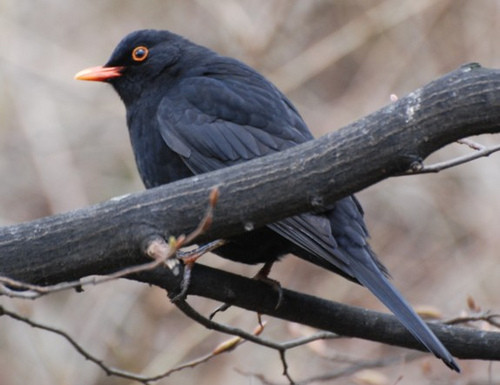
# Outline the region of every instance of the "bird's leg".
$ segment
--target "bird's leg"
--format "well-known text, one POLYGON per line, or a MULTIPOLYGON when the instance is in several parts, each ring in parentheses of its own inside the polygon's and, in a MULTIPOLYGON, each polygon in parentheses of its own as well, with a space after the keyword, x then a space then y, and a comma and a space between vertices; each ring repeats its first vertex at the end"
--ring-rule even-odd
POLYGON ((272 286, 278 293, 278 300, 275 306, 276 310, 281 304, 283 297, 283 291, 280 283, 276 280, 269 278, 269 274, 273 265, 275 261, 273 260, 265 263, 264 265, 253 278, 254 279, 264 282, 272 286))
MULTIPOLYGON (((278 293, 278 300, 276 304, 275 309, 277 309, 281 304, 283 295, 283 291, 280 283, 277 281, 268 277, 274 261, 267 261, 264 265, 257 273, 252 279, 258 280, 266 283, 272 286, 278 293)), ((210 321, 218 312, 223 312, 230 308, 231 304, 225 303, 216 308, 209 316, 210 321)), ((260 313, 258 313, 259 321, 260 319, 260 313)))
POLYGON ((185 298, 190 284, 191 276, 192 269, 197 260, 206 253, 212 251, 226 243, 226 241, 222 239, 218 239, 207 244, 199 247, 193 250, 187 251, 177 251, 176 258, 182 261, 184 265, 183 277, 181 283, 181 291, 176 296, 171 299, 172 303, 185 298))

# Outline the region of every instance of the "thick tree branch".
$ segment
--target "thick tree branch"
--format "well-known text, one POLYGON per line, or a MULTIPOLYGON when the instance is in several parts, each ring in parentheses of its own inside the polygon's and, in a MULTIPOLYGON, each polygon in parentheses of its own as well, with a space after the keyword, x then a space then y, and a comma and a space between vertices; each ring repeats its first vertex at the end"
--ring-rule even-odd
MULTIPOLYGON (((207 197, 214 186, 219 186, 220 197, 215 210, 212 225, 199 241, 204 241, 231 236, 301 212, 315 210, 388 177, 402 172, 419 163, 431 153, 445 145, 467 136, 500 132, 500 72, 471 64, 445 75, 392 104, 340 130, 285 152, 212 173, 198 176, 137 194, 121 197, 87 208, 0 229, 0 275, 34 284, 55 284, 95 274, 107 274, 145 261, 145 252, 152 239, 188 233, 195 228, 205 213, 207 197)), ((304 314, 304 308, 318 312, 314 326, 353 336, 353 317, 360 317, 363 323, 357 336, 366 337, 373 325, 385 342, 417 347, 404 330, 405 343, 395 336, 401 327, 389 316, 368 317, 369 312, 334 306, 325 301, 285 291, 284 304, 274 311, 269 288, 205 267, 195 267, 189 293, 210 297, 286 319, 301 321, 296 315, 304 314), (260 293, 257 298, 266 300, 258 304, 248 294, 256 291, 260 293), (219 281, 224 279, 224 285, 207 285, 219 281), (342 325, 333 330, 332 324, 342 325), (249 291, 239 292, 239 287, 249 291)), ((456 329, 433 327, 454 354, 461 357, 486 358, 481 355, 482 345, 466 346, 469 353, 459 351, 464 341, 456 329)), ((135 278, 175 291, 177 282, 166 270, 142 273, 135 278)))

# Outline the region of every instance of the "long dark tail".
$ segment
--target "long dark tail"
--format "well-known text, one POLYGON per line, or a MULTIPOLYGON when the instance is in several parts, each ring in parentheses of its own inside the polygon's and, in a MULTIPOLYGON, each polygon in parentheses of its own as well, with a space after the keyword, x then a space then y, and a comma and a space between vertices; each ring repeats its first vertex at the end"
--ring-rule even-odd
POLYGON ((416 313, 386 277, 387 271, 371 250, 367 242, 368 234, 363 219, 363 213, 360 205, 354 197, 348 197, 339 201, 322 215, 304 214, 288 218, 267 226, 300 248, 291 251, 304 259, 358 282, 367 288, 383 303, 390 309, 414 337, 452 369, 459 372, 459 368, 451 355, 435 335, 416 313))
MULTIPOLYGON (((459 367, 449 352, 437 337, 411 307, 397 290, 382 273, 372 260, 372 258, 367 258, 362 262, 356 258, 352 258, 351 262, 352 269, 356 278, 361 284, 367 288, 390 310, 391 310, 400 321, 411 333, 420 342, 431 352, 443 361, 447 366, 456 371, 461 372, 459 367)), ((362 252, 369 253, 365 248, 362 252)))

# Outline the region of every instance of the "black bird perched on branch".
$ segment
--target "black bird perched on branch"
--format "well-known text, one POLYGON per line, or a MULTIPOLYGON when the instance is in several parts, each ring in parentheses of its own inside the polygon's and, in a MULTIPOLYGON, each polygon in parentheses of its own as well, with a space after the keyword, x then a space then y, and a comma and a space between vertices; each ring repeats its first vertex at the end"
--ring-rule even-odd
MULTIPOLYGON (((131 33, 120 42, 105 65, 81 71, 76 75, 77 79, 109 82, 119 94, 126 106, 128 128, 138 168, 144 184, 149 188, 198 174, 208 172, 280 151, 313 139, 312 135, 294 106, 276 87, 253 69, 234 59, 222 56, 168 31, 142 30, 131 33)), ((307 213, 288 218, 234 238, 214 252, 225 258, 249 264, 270 263, 289 252, 365 286, 386 305, 421 343, 453 370, 460 370, 448 351, 388 280, 388 273, 368 244, 362 209, 355 197, 351 196, 338 201, 321 213, 307 213)))

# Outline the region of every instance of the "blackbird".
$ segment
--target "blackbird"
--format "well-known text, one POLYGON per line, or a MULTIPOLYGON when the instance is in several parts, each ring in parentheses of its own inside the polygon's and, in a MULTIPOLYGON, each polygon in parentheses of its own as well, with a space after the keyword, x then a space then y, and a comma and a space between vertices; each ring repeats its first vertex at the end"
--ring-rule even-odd
MULTIPOLYGON (((140 30, 129 34, 120 42, 104 66, 88 68, 75 75, 76 79, 108 82, 113 86, 125 104, 129 132, 139 173, 146 187, 150 188, 194 175, 208 172, 287 149, 313 139, 312 135, 296 108, 273 84, 256 71, 238 60, 220 55, 215 52, 168 31, 140 30)), ((216 254, 228 259, 249 264, 270 263, 290 253, 343 276, 366 287, 393 312, 414 337, 452 369, 459 371, 458 366, 446 348, 388 280, 388 273, 368 244, 368 234, 363 217, 363 210, 354 195, 335 202, 321 213, 307 213, 291 217, 230 239, 225 245, 215 250, 216 254)))

